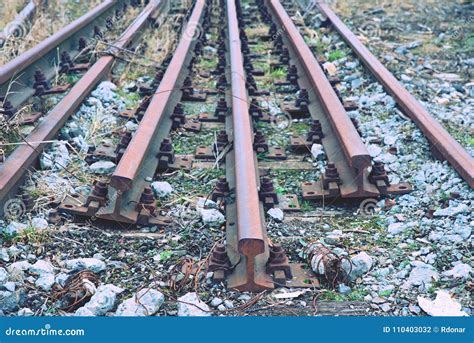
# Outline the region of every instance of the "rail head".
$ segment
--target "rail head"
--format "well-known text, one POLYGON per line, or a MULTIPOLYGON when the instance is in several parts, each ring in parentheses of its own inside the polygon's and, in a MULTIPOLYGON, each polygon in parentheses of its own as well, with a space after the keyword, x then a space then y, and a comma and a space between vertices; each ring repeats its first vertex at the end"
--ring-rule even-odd
POLYGON ((124 192, 132 189, 134 180, 139 173, 140 168, 148 154, 150 146, 166 111, 173 92, 177 91, 176 86, 180 77, 180 72, 190 51, 196 32, 198 32, 206 1, 204 0, 197 0, 194 7, 193 11, 171 61, 164 75, 156 92, 151 100, 149 105, 130 143, 124 153, 112 176, 110 185, 114 188, 124 192))
POLYGON ((277 20, 283 28, 283 34, 287 37, 289 42, 305 70, 307 76, 313 88, 316 93, 323 108, 328 116, 340 142, 344 153, 351 167, 361 170, 371 165, 371 159, 367 149, 337 96, 316 59, 313 53, 307 45, 291 18, 281 4, 279 0, 267 0, 277 20))
POLYGON ((231 70, 231 83, 232 105, 233 126, 235 161, 236 193, 237 222, 238 238, 238 250, 248 256, 253 256, 263 253, 265 249, 264 226, 260 213, 260 205, 258 193, 257 172, 253 144, 252 125, 249 111, 248 98, 246 88, 243 60, 235 0, 227 0, 228 34, 228 42, 231 70))
POLYGON ((437 120, 433 118, 419 102, 406 89, 395 77, 364 45, 357 37, 324 2, 317 1, 317 7, 329 20, 334 28, 354 51, 365 65, 385 88, 388 93, 393 96, 399 106, 416 124, 428 139, 434 148, 440 152, 443 156, 463 178, 467 182, 471 188, 474 188, 474 159, 446 130, 437 120))

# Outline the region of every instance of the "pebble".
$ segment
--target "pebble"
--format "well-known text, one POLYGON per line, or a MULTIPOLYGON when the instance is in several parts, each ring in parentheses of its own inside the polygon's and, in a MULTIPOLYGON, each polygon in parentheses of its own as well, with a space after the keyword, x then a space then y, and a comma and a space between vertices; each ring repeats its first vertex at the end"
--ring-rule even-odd
POLYGON ((313 144, 311 148, 311 152, 314 159, 318 159, 320 157, 324 157, 325 155, 324 149, 322 145, 320 144, 313 144))
POLYGON ((90 270, 95 273, 98 273, 106 269, 106 264, 102 261, 98 259, 94 258, 80 258, 76 259, 66 260, 64 263, 65 268, 69 269, 73 271, 78 271, 86 269, 90 270))
POLYGON ((225 300, 224 303, 225 307, 229 309, 230 309, 234 308, 234 304, 233 302, 229 300, 225 300))
POLYGON ((200 300, 195 292, 191 292, 179 298, 178 307, 178 316, 188 317, 189 316, 201 316, 199 317, 207 316, 211 316, 210 310, 209 306, 200 300))
POLYGON ((113 172, 115 168, 116 164, 110 161, 98 161, 89 166, 90 171, 95 174, 109 174, 113 172))
POLYGON ((338 287, 338 292, 342 294, 348 294, 352 292, 352 289, 348 286, 344 284, 339 284, 338 287))
POLYGON ((44 230, 48 228, 48 223, 44 218, 38 217, 34 217, 31 222, 31 226, 36 230, 44 230))
POLYGON ((270 217, 279 222, 282 222, 284 218, 284 212, 279 208, 272 208, 268 210, 267 213, 270 217))
POLYGON ((144 288, 129 298, 124 301, 118 306, 115 316, 150 316, 156 314, 164 302, 165 298, 163 294, 157 290, 148 288, 144 288))
POLYGON ((5 248, 1 248, 0 251, 0 260, 4 261, 5 262, 9 262, 10 258, 8 252, 9 251, 5 248))
POLYGON ((14 311, 18 309, 19 305, 19 297, 17 293, 16 292, 4 291, 0 291, 0 311, 2 311, 5 313, 14 311))
POLYGON ((223 302, 224 301, 220 298, 216 297, 214 297, 211 301, 210 305, 213 307, 216 307, 222 304, 223 302))
POLYGON ((371 256, 370 256, 365 252, 361 252, 351 258, 352 268, 352 270, 350 274, 351 278, 354 279, 361 276, 366 273, 371 269, 373 264, 373 260, 371 256))
POLYGON ((9 235, 17 235, 24 231, 27 227, 27 225, 20 223, 16 222, 12 222, 5 228, 4 228, 3 232, 9 235))
POLYGON ((403 289, 409 289, 414 286, 419 286, 423 285, 426 290, 431 286, 432 282, 439 279, 439 275, 435 268, 431 265, 424 263, 420 261, 415 261, 411 263, 414 267, 411 272, 406 282, 402 286, 403 289))
POLYGON ((46 291, 48 291, 51 289, 55 282, 55 275, 50 273, 44 273, 36 280, 35 285, 40 288, 41 288, 46 291))
POLYGON ((20 262, 15 262, 9 265, 7 268, 10 273, 17 272, 22 272, 28 270, 31 266, 31 264, 27 261, 18 261, 20 262))
POLYGON ((7 281, 9 277, 8 272, 2 267, 0 267, 0 286, 4 285, 7 281))
POLYGON ((35 264, 31 265, 28 270, 30 273, 37 274, 41 276, 43 274, 54 274, 54 267, 48 262, 44 260, 38 260, 35 264))
POLYGON ((27 308, 21 308, 18 312, 17 314, 18 316, 29 317, 34 315, 34 313, 31 309, 27 308))
POLYGON ((225 217, 224 216, 219 210, 215 209, 201 209, 200 212, 203 223, 212 226, 218 226, 222 225, 225 221, 225 217))
POLYGON ((473 268, 469 265, 464 263, 458 263, 450 270, 443 272, 442 274, 447 277, 451 277, 455 279, 458 279, 467 280, 473 272, 473 268))
POLYGON ((151 182, 151 187, 156 197, 165 197, 172 193, 173 191, 173 189, 171 185, 167 182, 153 182, 152 184, 151 182))
POLYGON ((123 289, 118 287, 111 284, 107 284, 98 287, 96 293, 91 297, 90 301, 76 311, 76 315, 89 315, 100 316, 104 315, 115 307, 116 299, 117 295, 124 291, 123 289), (85 308, 82 310, 80 309, 85 308))

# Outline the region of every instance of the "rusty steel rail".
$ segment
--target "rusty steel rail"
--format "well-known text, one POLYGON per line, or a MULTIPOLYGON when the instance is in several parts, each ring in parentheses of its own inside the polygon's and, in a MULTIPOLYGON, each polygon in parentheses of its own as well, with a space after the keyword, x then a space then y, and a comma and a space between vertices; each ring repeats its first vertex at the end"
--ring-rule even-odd
POLYGON ((321 111, 313 105, 310 111, 313 116, 320 115, 316 119, 320 120, 325 134, 322 143, 328 156, 329 162, 334 163, 341 180, 340 185, 332 182, 328 186, 321 182, 303 184, 303 197, 307 199, 320 199, 326 197, 345 197, 349 198, 376 197, 381 194, 378 188, 368 180, 368 169, 371 165, 371 158, 354 125, 351 121, 338 97, 315 57, 286 11, 278 0, 268 0, 267 5, 275 20, 282 28, 282 34, 288 43, 289 48, 293 51, 294 63, 301 68, 305 77, 300 77, 300 83, 305 82, 304 86, 314 93, 324 113, 322 116, 321 111))
POLYGON ((174 107, 179 101, 183 93, 181 89, 192 54, 195 38, 200 26, 206 4, 206 0, 197 0, 183 34, 158 88, 154 93, 141 120, 138 128, 123 154, 111 178, 110 185, 104 184, 102 188, 105 194, 98 200, 93 193, 84 201, 76 199, 66 199, 61 206, 61 209, 82 216, 92 216, 99 219, 109 220, 126 225, 156 225, 163 226, 168 225, 172 222, 171 218, 160 216, 152 204, 144 204, 150 195, 151 190, 149 186, 159 164, 158 154, 160 149, 160 142, 167 137, 171 128, 171 122, 163 121, 165 117, 169 117, 174 107))
POLYGON ((81 17, 19 56, 6 64, 0 67, 0 98, 6 97, 15 108, 21 105, 35 93, 33 86, 34 80, 34 74, 37 69, 41 69, 48 80, 52 79, 56 73, 56 67, 59 63, 58 57, 62 51, 68 51, 73 60, 80 53, 78 40, 82 37, 92 37, 95 26, 102 28, 105 26, 105 18, 114 15, 113 11, 124 1, 120 0, 106 0, 81 17))
POLYGON ((131 189, 150 148, 153 139, 164 117, 170 99, 173 93, 180 92, 178 85, 178 81, 181 77, 180 73, 187 57, 194 39, 190 32, 196 32, 202 15, 205 4, 205 0, 198 0, 196 4, 184 34, 164 75, 157 90, 150 103, 140 123, 138 128, 112 176, 111 181, 111 186, 120 191, 127 191, 131 189))
POLYGON ((318 2, 317 7, 330 21, 332 25, 378 80, 385 88, 389 94, 393 96, 399 106, 416 124, 428 139, 432 147, 436 153, 440 153, 472 188, 474 188, 474 158, 468 154, 466 150, 444 129, 442 125, 429 114, 426 110, 383 65, 361 42, 341 20, 337 16, 328 5, 322 2, 318 2))
MULTIPOLYGON (((4 163, 0 164, 0 214, 3 214, 3 204, 7 199, 8 196, 13 194, 17 189, 19 184, 22 180, 25 172, 33 165, 39 155, 48 143, 41 143, 53 139, 68 118, 73 114, 99 81, 105 78, 110 71, 115 60, 114 56, 103 56, 88 70, 65 97, 45 116, 43 121, 34 129, 26 139, 27 144, 21 145, 13 151, 4 163)), ((133 23, 128 27, 118 39, 114 46, 120 49, 127 47, 145 26, 150 15, 160 6, 161 0, 152 0, 133 23)))
POLYGON ((268 278, 262 277, 261 269, 256 261, 256 257, 265 253, 268 249, 265 224, 261 216, 261 206, 258 191, 256 156, 253 147, 253 135, 251 118, 249 112, 249 104, 246 87, 242 53, 236 9, 235 0, 227 0, 228 42, 231 70, 231 95, 234 151, 236 203, 238 250, 245 260, 240 264, 246 268, 237 268, 233 275, 229 279, 228 283, 229 287, 241 290, 257 290, 271 288, 272 284, 268 278))

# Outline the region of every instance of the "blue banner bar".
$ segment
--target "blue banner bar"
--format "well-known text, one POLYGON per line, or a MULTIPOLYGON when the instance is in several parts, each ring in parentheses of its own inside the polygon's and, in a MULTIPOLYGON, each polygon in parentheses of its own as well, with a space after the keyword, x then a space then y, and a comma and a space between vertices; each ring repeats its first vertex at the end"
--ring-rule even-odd
POLYGON ((122 342, 145 343, 149 342, 172 343, 190 342, 221 343, 227 342, 244 343, 291 343, 295 342, 314 343, 400 342, 407 343, 411 342, 474 343, 473 318, 391 317, 306 317, 302 318, 280 317, 187 318, 166 317, 130 318, 43 317, 20 318, 4 317, 0 319, 0 343, 17 342, 85 342, 91 343, 122 342))

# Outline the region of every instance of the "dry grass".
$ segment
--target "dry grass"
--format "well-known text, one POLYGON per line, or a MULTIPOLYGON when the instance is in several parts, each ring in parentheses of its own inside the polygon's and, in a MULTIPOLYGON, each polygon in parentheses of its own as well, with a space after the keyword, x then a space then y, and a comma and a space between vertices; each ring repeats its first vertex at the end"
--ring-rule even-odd
MULTIPOLYGON (((0 49, 0 66, 11 60, 23 52, 29 49, 59 30, 63 27, 79 17, 102 1, 96 0, 82 1, 78 3, 74 1, 65 2, 61 0, 49 0, 47 5, 44 9, 40 10, 34 18, 30 28, 26 28, 27 34, 20 39, 8 39, 4 47, 0 49)), ((18 8, 21 10, 21 0, 1 0, 0 9, 1 7, 0 23, 6 22, 0 25, 0 30, 13 18, 18 8)))
POLYGON ((14 0, 16 1, 9 0, 5 0, 0 2, 0 28, 2 28, 15 18, 15 17, 21 10, 25 5, 26 4, 26 0, 14 0))

